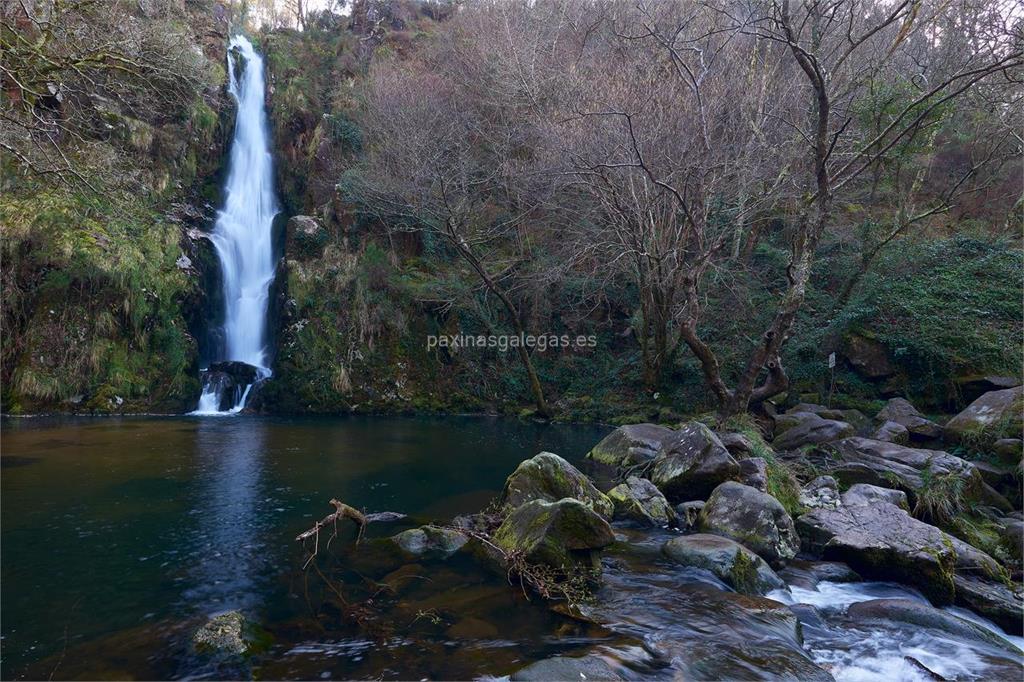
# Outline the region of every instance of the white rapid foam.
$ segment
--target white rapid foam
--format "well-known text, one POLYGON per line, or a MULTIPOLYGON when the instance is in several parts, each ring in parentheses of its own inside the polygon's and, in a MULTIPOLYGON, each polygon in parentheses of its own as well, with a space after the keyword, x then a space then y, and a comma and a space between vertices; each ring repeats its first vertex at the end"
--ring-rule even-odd
MULTIPOLYGON (((920 628, 894 623, 891 629, 867 631, 834 621, 832 616, 841 615, 854 603, 883 598, 904 598, 928 604, 927 600, 918 592, 905 586, 889 583, 837 583, 822 581, 813 590, 794 586, 769 593, 768 597, 789 604, 803 603, 814 606, 827 623, 826 630, 805 629, 805 645, 814 660, 829 670, 839 682, 872 682, 879 680, 927 682, 933 678, 909 661, 909 656, 945 679, 968 680, 1000 679, 1008 671, 1020 668, 992 668, 992 656, 1019 661, 1024 660, 1002 651, 995 651, 980 642, 962 641, 920 628)), ((963 609, 946 606, 945 611, 983 627, 1024 651, 1024 639, 1009 635, 991 622, 963 609)))
MULTIPOLYGON (((230 40, 227 58, 230 93, 238 105, 234 134, 231 146, 223 209, 219 211, 211 237, 221 265, 225 308, 223 327, 224 351, 216 361, 240 361, 256 367, 260 379, 270 376, 267 348, 267 318, 269 291, 275 272, 273 253, 272 223, 279 210, 273 183, 273 170, 265 105, 265 86, 263 60, 245 36, 237 35, 230 40), (240 59, 240 73, 236 75, 236 59, 240 59)), ((221 400, 215 388, 205 385, 195 414, 223 414, 219 409, 221 400)), ((245 389, 229 413, 237 412, 244 408, 251 386, 245 389)))

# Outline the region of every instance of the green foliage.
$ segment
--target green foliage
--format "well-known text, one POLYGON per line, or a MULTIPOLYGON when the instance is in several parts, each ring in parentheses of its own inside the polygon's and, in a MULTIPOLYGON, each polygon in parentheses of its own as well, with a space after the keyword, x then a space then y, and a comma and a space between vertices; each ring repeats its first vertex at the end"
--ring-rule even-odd
POLYGON ((936 525, 945 525, 951 523, 958 514, 962 512, 965 506, 965 494, 963 478, 953 473, 938 473, 927 467, 921 474, 922 484, 920 488, 915 491, 916 501, 913 511, 913 515, 936 525))

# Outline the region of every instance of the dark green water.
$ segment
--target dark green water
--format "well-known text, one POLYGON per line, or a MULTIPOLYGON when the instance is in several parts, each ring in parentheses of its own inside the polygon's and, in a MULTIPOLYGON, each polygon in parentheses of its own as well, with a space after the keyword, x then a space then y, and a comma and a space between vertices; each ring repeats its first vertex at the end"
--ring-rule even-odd
POLYGON ((555 451, 571 461, 578 459, 609 430, 594 426, 549 426, 487 418, 386 418, 286 419, 237 417, 227 418, 11 419, 2 423, 2 595, 1 678, 138 678, 192 675, 181 649, 189 631, 210 614, 237 608, 257 617, 274 635, 274 645, 264 664, 264 677, 409 677, 422 672, 450 678, 515 669, 514 662, 575 645, 537 604, 507 602, 507 586, 491 585, 451 568, 442 578, 501 615, 486 629, 491 646, 475 654, 459 649, 427 650, 413 641, 372 642, 337 636, 314 618, 301 594, 301 550, 293 538, 331 510, 326 501, 333 497, 369 511, 395 511, 444 522, 456 514, 478 510, 494 496, 517 463, 541 450, 555 451), (429 659, 432 671, 418 669, 429 659))

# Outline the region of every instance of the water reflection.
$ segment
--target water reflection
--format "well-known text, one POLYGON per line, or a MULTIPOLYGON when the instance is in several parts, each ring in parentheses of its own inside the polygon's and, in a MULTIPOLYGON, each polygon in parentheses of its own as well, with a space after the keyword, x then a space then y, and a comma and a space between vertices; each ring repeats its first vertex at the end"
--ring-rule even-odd
POLYGON ((195 460, 199 483, 195 502, 189 513, 195 520, 193 539, 190 543, 194 564, 190 573, 190 586, 183 594, 185 601, 210 614, 233 609, 252 610, 260 604, 260 592, 267 561, 265 539, 268 523, 263 508, 266 425, 257 419, 233 418, 200 420, 195 431, 195 460))

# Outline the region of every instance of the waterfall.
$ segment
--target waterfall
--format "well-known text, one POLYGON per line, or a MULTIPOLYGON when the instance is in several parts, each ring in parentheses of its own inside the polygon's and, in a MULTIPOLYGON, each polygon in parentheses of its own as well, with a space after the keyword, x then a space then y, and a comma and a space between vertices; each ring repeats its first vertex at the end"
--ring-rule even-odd
POLYGON ((273 184, 273 172, 269 141, 269 127, 264 104, 265 92, 263 60, 244 36, 236 35, 230 41, 227 57, 229 80, 228 90, 237 103, 237 114, 224 190, 225 200, 223 209, 219 211, 211 236, 221 266, 224 298, 223 345, 221 355, 203 373, 203 392, 195 414, 217 414, 238 412, 244 407, 253 384, 270 376, 267 346, 267 319, 269 291, 275 272, 273 253, 272 223, 279 210, 273 184), (235 385, 229 398, 225 392, 226 379, 213 365, 226 363, 246 363, 255 369, 255 378, 243 386, 235 385), (241 58, 240 73, 236 74, 235 58, 241 58), (231 406, 225 410, 225 400, 231 406))

